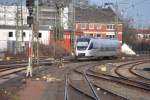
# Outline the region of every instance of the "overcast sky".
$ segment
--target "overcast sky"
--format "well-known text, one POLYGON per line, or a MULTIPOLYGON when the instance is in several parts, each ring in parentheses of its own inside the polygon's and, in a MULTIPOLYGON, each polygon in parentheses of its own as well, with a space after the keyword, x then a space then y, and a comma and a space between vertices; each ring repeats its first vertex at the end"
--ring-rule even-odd
POLYGON ((150 0, 90 0, 90 2, 95 4, 102 5, 107 2, 115 2, 117 1, 119 8, 122 13, 125 17, 130 17, 134 19, 134 23, 136 27, 142 27, 147 26, 147 27, 149 26, 150 28, 150 0))
MULTIPOLYGON (((104 5, 102 4, 107 3, 115 3, 117 1, 118 7, 119 5, 119 10, 121 11, 124 16, 128 18, 129 17, 134 19, 134 25, 137 27, 142 27, 147 26, 147 27, 149 26, 150 28, 150 10, 149 12, 150 8, 150 0, 89 0, 92 4, 104 5)), ((0 3, 11 3, 17 0, 0 0, 0 3)), ((24 2, 26 1, 24 0, 23 0, 24 2)))

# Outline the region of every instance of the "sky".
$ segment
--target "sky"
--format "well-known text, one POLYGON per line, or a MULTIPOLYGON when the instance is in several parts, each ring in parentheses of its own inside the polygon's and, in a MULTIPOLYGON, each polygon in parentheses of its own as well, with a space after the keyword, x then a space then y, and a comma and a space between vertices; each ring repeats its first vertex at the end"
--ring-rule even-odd
MULTIPOLYGON (((133 19, 133 23, 135 27, 140 28, 150 27, 150 10, 149 12, 150 8, 150 0, 89 0, 91 4, 101 5, 100 6, 104 5, 104 3, 115 3, 116 5, 116 1, 119 9, 119 10, 125 18, 131 18, 133 19)), ((7 3, 5 2, 10 3, 15 1, 17 0, 0 0, 0 3, 7 3)), ((21 0, 24 1, 25 3, 25 0, 21 0)))
POLYGON ((104 5, 104 3, 113 3, 118 4, 119 11, 120 11, 125 18, 131 18, 133 19, 133 23, 135 27, 139 28, 143 28, 150 27, 150 0, 90 0, 90 3, 100 5, 104 5))

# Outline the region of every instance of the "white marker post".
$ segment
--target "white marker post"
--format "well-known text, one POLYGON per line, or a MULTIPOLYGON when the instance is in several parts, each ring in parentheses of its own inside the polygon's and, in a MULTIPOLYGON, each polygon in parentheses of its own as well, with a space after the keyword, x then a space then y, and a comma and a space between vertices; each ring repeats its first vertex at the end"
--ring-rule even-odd
POLYGON ((30 77, 32 77, 32 30, 31 28, 31 33, 29 33, 29 42, 28 55, 28 63, 26 75, 27 78, 30 74, 30 77))

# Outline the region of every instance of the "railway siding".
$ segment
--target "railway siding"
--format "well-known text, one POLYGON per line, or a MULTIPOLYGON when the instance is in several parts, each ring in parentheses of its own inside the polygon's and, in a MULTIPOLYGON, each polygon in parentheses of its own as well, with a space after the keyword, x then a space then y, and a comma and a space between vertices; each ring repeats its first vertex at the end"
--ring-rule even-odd
MULTIPOLYGON (((120 76, 115 73, 115 69, 117 66, 121 66, 122 64, 134 62, 136 61, 126 61, 122 62, 118 60, 118 61, 109 60, 107 61, 96 61, 70 62, 72 61, 65 63, 64 67, 59 67, 58 64, 54 63, 52 65, 47 65, 41 66, 40 71, 39 69, 40 80, 44 81, 44 84, 40 82, 40 85, 45 84, 45 86, 43 90, 42 89, 42 94, 40 94, 41 98, 39 99, 44 100, 62 100, 63 97, 64 99, 65 81, 65 76, 68 70, 71 69, 70 73, 73 73, 69 76, 68 83, 68 84, 72 83, 72 87, 77 87, 77 89, 84 93, 83 94, 81 93, 80 95, 80 92, 74 95, 77 91, 69 92, 71 99, 72 100, 80 100, 83 96, 83 100, 88 100, 86 96, 82 95, 85 93, 86 94, 90 96, 89 100, 94 99, 94 96, 92 92, 89 88, 87 83, 85 81, 85 77, 81 75, 83 73, 87 71, 87 76, 95 91, 97 89, 98 96, 104 100, 127 100, 125 99, 134 100, 149 100, 150 94, 149 87, 146 87, 140 88, 138 82, 136 85, 138 86, 132 86, 132 83, 125 84, 129 81, 125 80, 123 81, 120 76), (89 68, 91 68, 96 71, 105 75, 101 75, 102 78, 104 76, 107 79, 101 78, 93 78, 95 77, 89 74, 90 73, 89 68), (101 70, 101 65, 107 65, 102 69, 101 70), (116 79, 112 77, 108 77, 110 76, 114 76, 117 78, 116 79), (45 75, 46 79, 42 79, 45 75), (76 97, 79 93, 80 97, 76 97), (115 99, 115 97, 119 98, 120 99, 115 99), (105 76, 107 73, 109 76, 105 76), (105 98, 109 97, 109 99, 105 98), (143 89, 146 88, 148 89, 143 89)), ((142 74, 147 73, 148 75, 148 72, 143 71, 143 67, 138 66, 132 69, 138 73, 138 71, 142 71, 142 74)), ((34 81, 36 85, 36 80, 31 80, 32 82, 34 81)), ((30 93, 31 91, 27 90, 29 91, 25 91, 30 93)), ((18 70, 16 69, 12 69, 16 71, 18 70)), ((30 85, 30 82, 27 84, 30 85)), ((34 87, 34 84, 31 85, 34 87)), ((101 74, 97 74, 95 75, 99 75, 101 74)), ((27 99, 23 99, 21 100, 25 100, 27 99)), ((14 75, 13 73, 12 76, 14 75)))
POLYGON ((131 69, 132 71, 138 75, 147 79, 150 80, 150 71, 148 70, 143 70, 146 69, 150 69, 150 63, 148 63, 144 64, 138 65, 131 69))
POLYGON ((145 92, 140 90, 138 92, 138 90, 134 88, 130 88, 126 86, 122 86, 121 84, 110 82, 103 80, 101 81, 94 81, 96 82, 92 83, 98 87, 102 87, 100 88, 105 89, 113 93, 121 96, 130 100, 143 100, 141 99, 145 100, 149 100, 150 94, 150 92, 149 91, 145 92))

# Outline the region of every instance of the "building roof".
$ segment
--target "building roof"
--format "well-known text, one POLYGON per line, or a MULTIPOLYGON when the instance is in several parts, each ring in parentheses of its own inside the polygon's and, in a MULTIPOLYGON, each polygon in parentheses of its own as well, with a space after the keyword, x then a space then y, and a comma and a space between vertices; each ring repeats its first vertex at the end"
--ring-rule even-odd
POLYGON ((137 34, 150 34, 150 29, 139 29, 138 31, 137 29, 137 34))
POLYGON ((75 15, 76 13, 75 20, 77 22, 101 22, 105 23, 110 22, 108 23, 112 22, 115 22, 115 16, 116 14, 115 13, 110 7, 106 8, 92 8, 94 7, 86 8, 79 8, 79 7, 75 9, 75 15))

